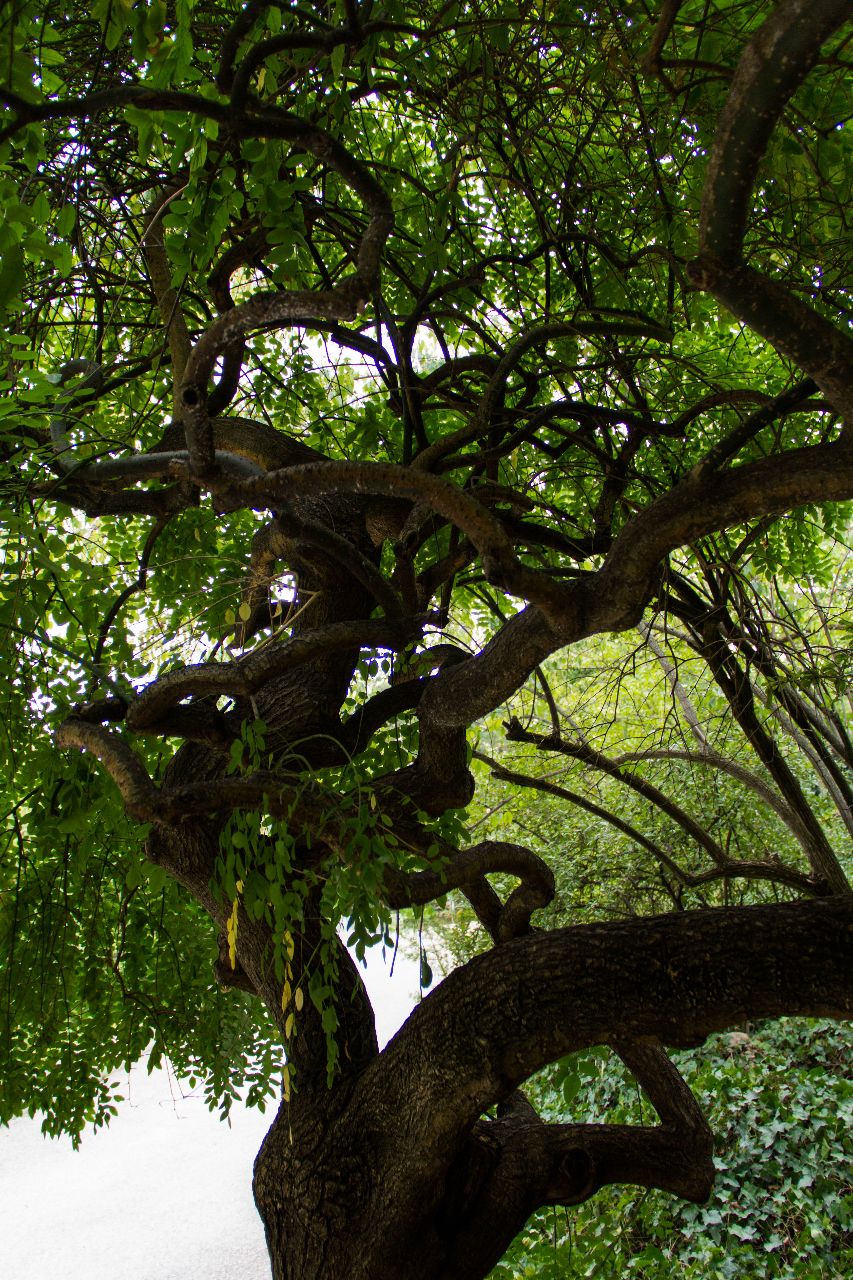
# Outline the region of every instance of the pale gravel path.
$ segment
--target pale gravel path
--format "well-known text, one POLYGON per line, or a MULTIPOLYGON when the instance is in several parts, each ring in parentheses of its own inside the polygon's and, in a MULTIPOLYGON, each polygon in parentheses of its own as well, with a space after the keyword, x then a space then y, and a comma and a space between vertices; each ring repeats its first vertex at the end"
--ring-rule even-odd
MULTIPOLYGON (((121 1083, 125 1100, 109 1128, 85 1137, 80 1151, 74 1152, 68 1140, 52 1141, 41 1136, 38 1119, 21 1118, 0 1133, 0 1275, 5 1280, 269 1280, 269 1269, 261 1224, 251 1196, 252 1163, 272 1115, 235 1106, 230 1129, 206 1109, 200 1090, 182 1094, 179 1084, 162 1069, 150 1075, 139 1065, 121 1083)), ((399 952, 392 980, 380 956, 372 957, 367 979, 377 1012, 379 1037, 383 1043, 406 1017, 418 984, 418 966, 399 952)))

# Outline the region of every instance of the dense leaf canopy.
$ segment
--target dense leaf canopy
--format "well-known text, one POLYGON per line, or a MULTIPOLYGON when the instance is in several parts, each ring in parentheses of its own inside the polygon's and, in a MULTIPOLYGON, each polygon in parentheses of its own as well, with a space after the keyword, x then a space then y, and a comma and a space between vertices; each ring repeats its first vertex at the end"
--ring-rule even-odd
POLYGON ((629 1180, 701 1199, 709 1187, 707 1127, 657 1042, 686 1045, 745 1016, 849 1012, 851 773, 844 544, 853 489, 848 0, 606 2, 238 4, 236 0, 71 4, 15 0, 0 18, 0 281, 5 562, 0 594, 3 750, 1 1120, 29 1107, 56 1133, 109 1118, 112 1072, 147 1048, 206 1080, 212 1106, 283 1091, 282 1117, 255 1175, 276 1275, 364 1274, 426 1232, 417 1275, 482 1276, 537 1204, 580 1201, 606 1182, 629 1180), (477 955, 442 983, 385 1053, 377 1055, 369 1004, 337 930, 357 954, 454 889, 464 895, 477 955), (594 1042, 614 1043, 662 1116, 659 1130, 541 1124, 515 1089, 543 1065, 594 1042), (309 1267, 319 1201, 286 1199, 288 1160, 324 1173, 311 1125, 336 1128, 336 1160, 397 1161, 382 1187, 368 1177, 374 1236, 360 1223, 309 1267), (588 920, 621 880, 623 915, 679 909, 665 918, 547 929, 555 878, 560 897, 588 920), (463 1209, 442 1208, 446 1178, 463 1209))

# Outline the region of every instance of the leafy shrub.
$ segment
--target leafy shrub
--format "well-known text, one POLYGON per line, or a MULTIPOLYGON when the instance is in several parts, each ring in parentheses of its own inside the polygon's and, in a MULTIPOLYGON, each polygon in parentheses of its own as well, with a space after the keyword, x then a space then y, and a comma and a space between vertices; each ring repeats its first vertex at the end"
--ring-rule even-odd
MULTIPOLYGON (((684 1204, 658 1192, 632 1188, 608 1188, 576 1211, 544 1210, 536 1214, 493 1273, 494 1278, 640 1277, 644 1280, 723 1280, 771 1277, 775 1280, 840 1280, 853 1274, 853 1081, 849 1080, 853 1028, 827 1022, 788 1019, 714 1037, 701 1048, 674 1055, 715 1132, 717 1180, 707 1205, 684 1204)), ((652 1121, 651 1111, 621 1063, 604 1048, 563 1060, 531 1083, 531 1095, 547 1119, 566 1118, 566 1104, 574 1103, 572 1119, 635 1123, 652 1121)))

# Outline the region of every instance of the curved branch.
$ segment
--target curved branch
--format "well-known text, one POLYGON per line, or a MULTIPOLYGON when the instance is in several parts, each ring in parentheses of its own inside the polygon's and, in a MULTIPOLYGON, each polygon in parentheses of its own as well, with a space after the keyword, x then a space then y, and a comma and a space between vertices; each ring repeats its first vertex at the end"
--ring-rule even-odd
POLYGON ((636 626, 653 584, 655 572, 665 556, 679 545, 686 545, 720 529, 765 516, 778 515, 804 504, 847 500, 853 493, 853 452, 839 443, 793 449, 703 477, 689 475, 625 524, 597 576, 596 611, 609 615, 609 627, 636 626), (624 620, 617 616, 624 606, 624 620))
POLYGON ((355 647, 402 648, 413 639, 414 625, 379 619, 336 623, 291 637, 281 644, 262 648, 233 663, 208 662, 171 671, 156 679, 128 705, 127 725, 134 731, 149 730, 187 697, 249 697, 265 683, 300 665, 355 647))
POLYGON ((791 293, 788 289, 745 264, 728 264, 708 253, 701 253, 688 267, 689 278, 699 288, 710 292, 735 316, 768 341, 782 354, 809 374, 835 409, 848 423, 853 420, 853 339, 791 293))
POLYGON ((621 529, 600 570, 560 586, 553 584, 547 614, 533 606, 514 615, 478 654, 441 673, 425 692, 419 713, 446 727, 471 723, 501 705, 546 657, 563 646, 601 632, 636 627, 655 586, 660 565, 669 552, 717 530, 764 516, 780 514, 803 504, 848 500, 853 494, 853 451, 838 443, 791 450, 700 479, 690 476, 635 516, 621 529))
POLYGON ((443 1152, 490 1107, 507 1096, 538 1069, 564 1055, 600 1043, 624 1044, 651 1037, 673 1047, 696 1046, 709 1034, 751 1018, 805 1015, 844 1018, 853 1013, 853 896, 815 901, 691 912, 535 933, 497 947, 450 974, 422 1003, 359 1084, 367 1097, 381 1088, 384 1106, 404 1118, 411 1142, 423 1157, 443 1152), (412 1063, 431 1062, 429 1077, 420 1076, 418 1090, 411 1091, 412 1063))
POLYGON ((710 837, 701 825, 650 782, 635 773, 621 769, 617 763, 584 743, 573 743, 524 730, 519 721, 514 717, 507 726, 506 738, 511 742, 522 742, 534 745, 541 750, 553 751, 597 769, 635 791, 656 806, 682 828, 712 859, 719 866, 725 866, 729 861, 722 847, 710 837))
POLYGON ((225 312, 206 331, 191 352, 186 365, 180 391, 180 403, 192 468, 203 473, 213 466, 213 458, 207 388, 216 358, 224 351, 238 348, 248 334, 260 328, 309 323, 314 317, 333 321, 354 320, 369 299, 377 280, 382 250, 393 225, 393 210, 387 195, 369 170, 323 129, 287 115, 277 108, 259 107, 252 113, 253 125, 269 136, 282 137, 302 146, 352 187, 364 203, 370 217, 359 243, 354 272, 334 288, 322 291, 283 291, 261 294, 225 312))
POLYGON ((180 392, 180 408, 191 466, 202 475, 213 465, 212 420, 209 413, 207 388, 216 359, 224 351, 241 343, 247 335, 262 328, 281 327, 288 324, 306 325, 316 318, 332 321, 355 320, 365 301, 368 290, 357 273, 335 289, 327 291, 286 291, 260 294, 221 316, 211 324, 196 344, 188 359, 180 392))
POLYGON ((540 857, 522 845, 497 841, 486 841, 454 854, 437 869, 408 873, 392 869, 385 873, 384 881, 388 904, 395 909, 428 903, 454 889, 467 889, 476 886, 484 875, 496 873, 508 874, 520 879, 521 884, 514 889, 503 906, 495 923, 494 940, 501 943, 528 932, 532 913, 552 901, 555 887, 553 873, 540 857))
POLYGON ((661 68, 660 56, 673 27, 683 0, 664 0, 657 23, 652 34, 651 40, 641 63, 642 69, 648 73, 660 74, 661 68))
POLYGON ((526 775, 507 769, 480 752, 474 752, 474 757, 488 764, 494 776, 519 786, 531 788, 564 800, 601 819, 646 850, 685 887, 694 888, 723 879, 740 879, 759 880, 786 885, 810 896, 823 891, 824 885, 776 860, 772 862, 748 862, 732 860, 726 856, 710 870, 696 873, 688 873, 662 848, 616 814, 600 806, 581 795, 555 783, 526 775))
POLYGON ((730 266, 739 260, 746 225, 749 200, 756 180, 757 167, 785 105, 815 65, 826 40, 851 17, 849 0, 823 0, 817 7, 812 0, 782 0, 744 49, 733 77, 718 124, 705 181, 700 222, 700 254, 717 258, 730 266))
POLYGON ((710 292, 737 317, 770 341, 777 349, 809 374, 843 417, 853 422, 853 341, 783 287, 742 263, 742 248, 750 198, 756 180, 758 166, 775 125, 787 102, 817 62, 823 43, 850 18, 849 0, 826 0, 817 7, 809 0, 782 0, 742 52, 719 122, 703 190, 698 257, 687 269, 693 284, 710 292))
POLYGON ((531 330, 516 341, 501 359, 491 376, 481 399, 470 421, 464 426, 438 440, 416 455, 412 465, 420 470, 432 470, 444 456, 486 432, 504 391, 510 374, 526 352, 538 343, 566 336, 591 336, 598 334, 626 337, 650 337, 667 342, 672 336, 670 331, 651 323, 590 321, 562 322, 543 325, 531 330))
MULTIPOLYGON (((562 590, 545 574, 527 567, 517 559, 512 542, 499 521, 474 497, 440 477, 406 467, 382 463, 332 461, 320 464, 291 467, 243 483, 235 491, 246 502, 254 505, 261 501, 275 508, 296 496, 313 496, 344 492, 365 493, 404 498, 427 505, 465 533, 480 553, 487 578, 510 593, 535 602, 545 611, 556 608, 562 590)), ((213 480, 211 486, 215 493, 221 487, 213 480)))
POLYGON ((803 403, 816 389, 817 384, 809 378, 799 382, 765 403, 751 414, 726 436, 712 447, 694 468, 694 473, 698 479, 717 469, 732 458, 766 426, 801 407, 803 403))
POLYGON ((61 749, 77 748, 95 756, 111 776, 121 795, 127 814, 144 822, 152 821, 160 794, 139 757, 122 739, 97 724, 69 717, 57 730, 55 741, 61 749))
POLYGON ((497 1120, 478 1121, 450 1172, 441 1216, 450 1239, 448 1251, 453 1259, 452 1280, 469 1280, 497 1260, 535 1207, 581 1204, 605 1185, 624 1183, 659 1188, 697 1203, 707 1199, 714 1180, 713 1137, 695 1100, 661 1047, 652 1040, 621 1046, 617 1050, 652 1100, 664 1123, 657 1127, 598 1124, 544 1124, 520 1091, 498 1107, 497 1120))
POLYGON ((355 710, 342 724, 340 738, 343 748, 351 757, 363 751, 373 734, 391 719, 416 707, 428 682, 425 677, 417 677, 403 683, 380 690, 355 710))

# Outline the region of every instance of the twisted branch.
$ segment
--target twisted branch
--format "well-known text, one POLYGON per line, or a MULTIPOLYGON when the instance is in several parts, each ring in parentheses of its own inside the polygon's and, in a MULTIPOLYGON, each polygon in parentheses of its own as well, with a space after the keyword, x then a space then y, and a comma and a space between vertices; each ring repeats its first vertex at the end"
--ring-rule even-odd
POLYGON ((130 703, 127 713, 127 725, 134 731, 153 730, 163 717, 186 698, 213 697, 248 698, 269 681, 294 668, 349 649, 367 647, 397 650, 413 639, 413 624, 386 621, 382 619, 335 623, 291 637, 282 643, 260 649, 232 663, 207 662, 169 672, 157 678, 130 703))
POLYGON ((540 857, 524 846, 502 841, 484 841, 468 849, 454 853, 449 862, 443 862, 440 868, 408 873, 394 869, 386 871, 384 879, 387 902, 394 909, 424 904, 442 896, 453 889, 475 889, 485 875, 501 873, 518 877, 521 882, 508 897, 494 923, 493 934, 496 942, 503 942, 529 932, 531 913, 549 904, 553 897, 555 888, 553 873, 540 857))

